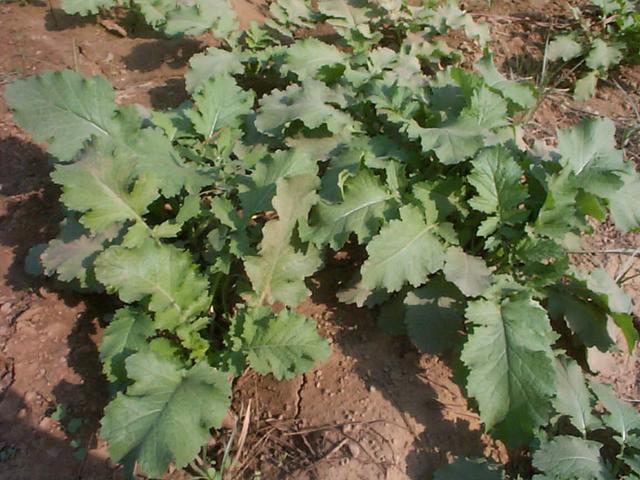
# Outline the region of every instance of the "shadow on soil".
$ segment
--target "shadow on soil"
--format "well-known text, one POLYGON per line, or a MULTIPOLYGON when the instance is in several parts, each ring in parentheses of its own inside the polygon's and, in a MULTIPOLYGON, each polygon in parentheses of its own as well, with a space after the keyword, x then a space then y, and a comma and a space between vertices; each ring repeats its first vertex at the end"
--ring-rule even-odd
POLYGON ((430 478, 435 470, 448 463, 448 458, 452 456, 482 457, 484 448, 480 430, 471 428, 470 422, 462 420, 464 405, 443 405, 434 386, 440 389, 449 389, 446 385, 438 383, 438 379, 429 379, 429 371, 419 362, 422 356, 405 336, 391 336, 381 331, 376 324, 373 310, 338 303, 335 294, 341 288, 336 283, 336 279, 350 279, 354 274, 354 263, 364 260, 358 257, 362 252, 351 252, 350 260, 329 260, 325 269, 316 278, 319 282, 319 288, 312 289, 313 302, 327 305, 333 314, 329 316, 331 322, 339 326, 338 333, 334 338, 334 343, 340 346, 344 353, 355 360, 355 370, 370 390, 375 389, 383 394, 403 415, 407 415, 426 428, 424 432, 416 435, 411 453, 406 459, 408 477, 412 479, 430 478), (458 420, 453 421, 444 418, 444 409, 451 411, 453 406, 458 420))
MULTIPOLYGON (((113 478, 104 460, 88 458, 84 460, 74 459, 80 448, 95 448, 96 434, 107 397, 106 381, 102 375, 97 347, 91 337, 96 333, 96 320, 112 309, 108 298, 96 295, 88 296, 62 290, 59 285, 51 281, 29 276, 24 269, 24 262, 30 247, 56 236, 61 213, 57 198, 59 193, 48 177, 50 167, 47 154, 34 144, 15 137, 0 138, 0 157, 2 161, 0 172, 0 212, 0 244, 11 248, 13 255, 4 280, 7 285, 34 303, 48 291, 55 291, 62 302, 72 307, 84 301, 88 307, 76 320, 66 339, 70 351, 65 364, 81 377, 83 381, 73 384, 63 380, 51 388, 51 397, 39 399, 51 410, 62 404, 68 413, 60 422, 67 431, 68 441, 53 437, 36 426, 42 419, 30 418, 29 405, 9 388, 3 395, 0 391, 0 460, 0 478, 27 479, 113 478), (53 458, 61 454, 63 458, 55 460, 56 464, 70 467, 67 472, 49 471, 38 472, 39 465, 46 466, 51 458, 38 463, 38 456, 43 454, 53 458), (81 426, 75 425, 71 428, 70 421, 74 418, 81 419, 81 426), (85 476, 82 472, 84 468, 94 472, 85 476), (74 447, 68 442, 74 439, 78 442, 74 447), (8 476, 4 476, 3 470, 13 472, 8 476)), ((15 332, 20 315, 10 318, 4 316, 0 319, 7 332, 15 332)))

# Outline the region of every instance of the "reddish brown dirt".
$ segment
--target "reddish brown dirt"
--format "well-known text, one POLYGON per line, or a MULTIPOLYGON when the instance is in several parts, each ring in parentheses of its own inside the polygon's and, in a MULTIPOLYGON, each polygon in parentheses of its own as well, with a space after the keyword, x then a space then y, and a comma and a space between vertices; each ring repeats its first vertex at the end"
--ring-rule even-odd
MULTIPOLYGON (((377 330, 372 313, 336 303, 337 279, 348 278, 348 261, 332 260, 326 270, 311 282, 313 294, 300 310, 317 319, 322 333, 330 339, 335 353, 311 372, 285 383, 248 373, 237 381, 229 425, 251 405, 249 437, 239 458, 240 478, 251 478, 259 471, 264 479, 427 479, 435 468, 457 455, 491 455, 497 460, 507 460, 503 449, 481 433, 478 417, 469 410, 446 361, 420 354, 404 339, 386 336, 377 330)), ((110 309, 108 297, 82 297, 64 292, 59 285, 28 277, 22 267, 28 248, 55 235, 59 218, 58 191, 48 180, 49 164, 45 152, 14 125, 5 105, 0 102, 0 478, 22 480, 112 479, 118 477, 96 432, 107 394, 97 355, 101 316, 110 309), (68 411, 62 420, 50 415, 60 404, 68 411), (84 447, 88 453, 83 460, 77 455, 84 447)), ((124 37, 109 30, 109 19, 100 26, 92 19, 78 19, 37 4, 23 6, 13 3, 0 6, 0 86, 18 77, 52 69, 75 68, 85 74, 103 74, 114 85, 119 103, 137 102, 159 108, 176 105, 184 99, 182 75, 189 56, 203 48, 206 41, 166 39, 118 18, 127 31, 124 37)), ((563 1, 496 1, 489 11, 484 1, 468 2, 470 8, 491 24, 496 40, 494 47, 503 70, 521 77, 535 78, 551 15, 567 15, 563 1)), ((551 142, 556 128, 596 111, 613 116, 620 127, 629 127, 635 119, 631 103, 636 103, 640 70, 627 68, 619 78, 620 87, 607 83, 587 105, 575 105, 562 85, 550 94, 526 130, 531 136, 551 142)), ((603 378, 615 382, 619 392, 629 399, 638 399, 637 364, 620 353, 613 362, 599 360, 603 378)), ((607 224, 598 226, 595 235, 585 241, 593 248, 638 246, 638 236, 619 236, 607 224)), ((585 266, 602 263, 612 273, 627 259, 616 256, 593 255, 578 261, 585 266)), ((247 0, 235 1, 244 23, 264 17, 261 9, 247 0)), ((636 135, 627 146, 632 157, 640 152, 636 135)), ((225 429, 213 444, 220 446, 230 434, 225 429)), ((627 285, 639 301, 638 282, 627 285)))

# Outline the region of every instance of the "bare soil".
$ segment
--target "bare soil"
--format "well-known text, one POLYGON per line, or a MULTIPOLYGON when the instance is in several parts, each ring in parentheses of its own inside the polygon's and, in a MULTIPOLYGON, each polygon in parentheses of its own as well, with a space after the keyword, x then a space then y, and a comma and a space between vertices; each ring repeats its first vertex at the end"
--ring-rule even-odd
MULTIPOLYGON (((469 409, 450 367, 454 359, 420 355, 405 338, 387 336, 376 328, 373 312, 337 303, 335 293, 350 274, 350 260, 340 253, 310 283, 313 295, 299 310, 317 319, 321 331, 332 343, 333 355, 314 370, 285 383, 249 372, 236 381, 233 408, 225 427, 212 442, 214 451, 229 438, 230 428, 248 418, 250 430, 238 459, 237 478, 251 478, 260 471, 263 479, 428 479, 433 471, 453 457, 487 455, 505 463, 508 459, 504 448, 482 433, 477 415, 469 409)), ((27 276, 22 265, 30 247, 55 236, 60 214, 57 189, 49 180, 50 165, 46 153, 13 123, 5 104, 0 99, 0 479, 25 480, 111 479, 120 477, 98 435, 99 419, 109 393, 101 373, 98 355, 102 316, 111 309, 111 300, 103 296, 81 296, 66 292, 59 284, 27 276)), ((46 4, 0 3, 0 86, 24 75, 67 68, 105 76, 116 88, 118 101, 162 108, 177 105, 185 98, 183 76, 189 56, 205 48, 210 39, 164 39, 126 17, 95 19, 74 18, 46 4)), ((468 2, 467 7, 492 26, 495 53, 503 71, 515 76, 536 78, 548 29, 568 16, 565 2, 537 0, 494 1, 491 9, 482 1, 468 2)), ((625 67, 602 86, 596 98, 586 104, 575 104, 563 82, 547 97, 527 127, 525 138, 553 142, 555 129, 596 113, 612 116, 622 130, 638 124, 640 68, 625 67)), ((596 359, 601 378, 613 382, 621 395, 631 400, 639 399, 637 360, 622 353, 596 359)), ((584 239, 588 249, 599 250, 640 246, 639 235, 620 235, 607 223, 594 226, 594 235, 584 239)), ((584 267, 603 266, 612 274, 626 264, 628 256, 594 254, 575 258, 584 267)), ((234 2, 244 23, 264 18, 264 9, 245 0, 234 2)), ((625 140, 629 157, 639 161, 638 134, 625 140)), ((639 279, 625 285, 640 306, 639 279)), ((169 478, 184 476, 174 471, 169 478)))

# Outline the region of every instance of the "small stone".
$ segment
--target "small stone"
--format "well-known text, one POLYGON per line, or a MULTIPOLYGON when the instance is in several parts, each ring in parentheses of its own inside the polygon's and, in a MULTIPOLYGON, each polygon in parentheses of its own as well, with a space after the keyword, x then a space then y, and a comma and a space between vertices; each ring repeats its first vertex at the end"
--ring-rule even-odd
POLYGON ((43 417, 39 424, 39 427, 43 430, 50 430, 54 425, 54 420, 49 417, 43 417))
POLYGON ((369 391, 370 393, 374 393, 376 390, 375 386, 371 385, 369 387, 369 391))
POLYGON ((19 419, 23 419, 26 418, 27 414, 27 410, 24 408, 23 408, 18 411, 17 416, 19 419))
POLYGON ((351 458, 357 458, 359 455, 361 450, 359 446, 356 443, 352 442, 347 442, 347 447, 351 456, 351 458))
POLYGON ((4 303, 0 308, 0 312, 3 314, 7 314, 11 311, 12 307, 12 304, 8 302, 6 303, 4 303))
POLYGON ((31 391, 27 391, 24 397, 25 402, 30 403, 32 403, 37 400, 38 396, 36 392, 31 391))

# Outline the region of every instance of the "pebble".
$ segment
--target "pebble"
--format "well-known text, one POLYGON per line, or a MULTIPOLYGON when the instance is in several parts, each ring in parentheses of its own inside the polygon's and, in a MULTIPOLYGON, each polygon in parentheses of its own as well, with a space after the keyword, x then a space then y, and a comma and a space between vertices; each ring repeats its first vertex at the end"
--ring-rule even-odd
POLYGON ((53 426, 55 422, 54 421, 54 420, 49 417, 43 417, 39 424, 39 427, 44 430, 50 430, 53 426))
POLYGON ((37 392, 29 391, 27 393, 26 391, 24 398, 25 402, 30 403, 32 403, 37 400, 38 396, 37 392))
POLYGON ((0 308, 0 312, 4 314, 8 314, 11 310, 12 308, 12 304, 8 302, 6 303, 4 303, 0 308))

